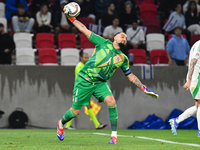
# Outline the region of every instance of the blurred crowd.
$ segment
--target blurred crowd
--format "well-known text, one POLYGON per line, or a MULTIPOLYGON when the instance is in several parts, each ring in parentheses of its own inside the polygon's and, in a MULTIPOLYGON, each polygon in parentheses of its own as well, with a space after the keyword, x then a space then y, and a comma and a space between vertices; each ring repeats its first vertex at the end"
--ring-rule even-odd
MULTIPOLYGON (((133 64, 133 55, 129 54, 128 49, 144 49, 149 56, 149 53, 146 46, 146 34, 151 33, 159 33, 165 36, 167 56, 169 60, 171 56, 176 57, 171 53, 173 46, 168 46, 169 35, 174 34, 171 39, 176 38, 175 29, 167 32, 163 28, 166 22, 172 18, 176 18, 178 22, 175 26, 180 30, 181 34, 179 38, 185 37, 184 38, 190 47, 191 45, 191 35, 200 35, 200 17, 199 13, 200 11, 199 0, 73 0, 79 4, 81 8, 81 12, 77 19, 86 18, 92 19, 92 23, 97 25, 102 28, 100 35, 112 41, 115 34, 122 31, 126 33, 128 42, 127 46, 122 51, 128 56, 131 63, 129 64, 133 64), (156 9, 156 18, 149 18, 142 17, 141 10, 143 4, 152 4, 156 9), (150 31, 151 26, 145 25, 150 22, 157 22, 158 19, 157 27, 150 31)), ((72 0, 0 0, 0 3, 5 3, 5 15, 0 16, 6 18, 7 22, 7 26, 0 21, 1 24, 0 29, 5 28, 2 30, 8 31, 8 34, 12 36, 13 34, 22 32, 35 34, 34 36, 38 33, 50 33, 54 34, 55 42, 55 48, 58 44, 58 35, 61 33, 74 33, 78 38, 79 32, 70 21, 68 21, 62 10, 64 6, 72 0)), ((1 40, 3 36, 0 36, 0 44, 2 40, 1 40)), ((150 5, 146 7, 150 9, 150 5)), ((144 15, 148 16, 148 12, 144 15)), ((5 34, 2 31, 1 34, 5 34)), ((0 50, 4 52, 4 49, 0 50)))

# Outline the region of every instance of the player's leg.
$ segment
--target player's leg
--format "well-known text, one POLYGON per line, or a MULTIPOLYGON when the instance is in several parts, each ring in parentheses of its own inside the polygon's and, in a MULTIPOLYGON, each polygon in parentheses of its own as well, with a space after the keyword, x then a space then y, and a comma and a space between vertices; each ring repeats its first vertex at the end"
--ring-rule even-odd
POLYGON ((99 123, 99 122, 95 114, 94 115, 94 110, 91 104, 91 102, 88 106, 87 104, 87 107, 89 115, 93 122, 97 130, 98 129, 102 129, 106 127, 107 125, 108 124, 103 124, 99 123))
POLYGON ((198 127, 198 137, 200 137, 200 99, 196 100, 195 99, 195 104, 197 108, 197 115, 196 113, 198 127))
POLYGON ((105 97, 104 102, 107 106, 108 107, 110 120, 112 132, 111 135, 111 139, 109 143, 110 144, 116 144, 117 142, 117 134, 118 118, 118 112, 116 102, 113 96, 111 95, 109 95, 105 97))
POLYGON ((60 140, 62 140, 60 141, 64 140, 64 134, 65 136, 64 129, 64 125, 73 118, 77 117, 80 113, 81 111, 81 107, 78 109, 73 109, 75 108, 70 109, 63 115, 62 120, 61 118, 58 122, 57 131, 57 135, 59 139, 60 140))
POLYGON ((95 92, 93 94, 99 101, 100 102, 104 102, 107 106, 108 107, 110 120, 112 132, 111 135, 111 142, 110 140, 109 144, 116 144, 117 142, 117 132, 118 118, 118 114, 116 102, 110 89, 106 82, 103 82, 99 83, 96 87, 95 92))
POLYGON ((169 122, 171 126, 172 133, 175 135, 177 135, 176 129, 178 128, 178 124, 184 120, 195 114, 197 111, 197 107, 195 106, 193 106, 187 109, 180 115, 176 118, 173 118, 169 120, 169 122))
POLYGON ((73 98, 72 109, 70 109, 63 115, 62 119, 58 121, 57 135, 58 137, 61 141, 64 139, 64 125, 68 122, 73 118, 77 117, 80 114, 82 106, 84 105, 88 105, 90 101, 90 98, 93 92, 92 89, 94 87, 90 85, 93 85, 82 78, 78 76, 75 82, 74 88, 73 91, 73 98))
MULTIPOLYGON (((71 124, 73 119, 72 119, 66 123, 66 128, 69 129, 76 129, 71 126, 71 124)), ((72 109, 72 108, 73 107, 69 108, 72 109)))

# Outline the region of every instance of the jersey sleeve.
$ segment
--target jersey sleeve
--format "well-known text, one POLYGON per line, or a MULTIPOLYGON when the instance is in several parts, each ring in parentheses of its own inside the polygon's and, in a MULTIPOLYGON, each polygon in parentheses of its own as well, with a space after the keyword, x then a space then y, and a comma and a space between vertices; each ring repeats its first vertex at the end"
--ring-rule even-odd
POLYGON ((191 57, 191 58, 200 59, 200 48, 199 44, 197 44, 190 50, 194 51, 192 56, 191 57))
POLYGON ((124 61, 121 67, 122 70, 126 76, 130 74, 131 74, 131 70, 129 68, 129 58, 128 60, 127 56, 124 55, 124 61))
POLYGON ((94 44, 96 45, 94 46, 97 46, 101 44, 106 42, 107 40, 100 36, 95 34, 92 32, 88 40, 94 44))

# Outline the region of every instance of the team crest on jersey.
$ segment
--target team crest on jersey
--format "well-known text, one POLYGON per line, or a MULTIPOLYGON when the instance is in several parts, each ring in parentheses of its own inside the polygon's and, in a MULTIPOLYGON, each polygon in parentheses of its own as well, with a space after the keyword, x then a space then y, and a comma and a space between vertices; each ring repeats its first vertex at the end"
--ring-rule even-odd
POLYGON ((198 53, 197 51, 196 56, 199 57, 200 55, 199 51, 198 53))
POLYGON ((116 58, 116 62, 119 62, 120 61, 120 57, 119 56, 116 58))
POLYGON ((75 97, 75 102, 77 102, 77 97, 75 97))

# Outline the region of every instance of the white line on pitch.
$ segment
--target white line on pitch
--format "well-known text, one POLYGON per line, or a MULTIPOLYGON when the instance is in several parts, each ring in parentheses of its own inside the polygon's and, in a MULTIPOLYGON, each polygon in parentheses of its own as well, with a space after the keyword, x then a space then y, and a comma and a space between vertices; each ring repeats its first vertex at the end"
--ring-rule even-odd
MULTIPOLYGON (((111 134, 102 133, 98 133, 94 132, 93 134, 102 135, 106 135, 110 136, 111 134)), ((134 136, 124 135, 118 135, 116 136, 127 137, 132 137, 134 136)))
MULTIPOLYGON (((162 142, 173 144, 185 145, 190 146, 200 147, 200 145, 198 144, 186 143, 182 143, 170 141, 161 139, 157 139, 145 137, 135 136, 122 135, 118 135, 116 136, 127 137, 133 137, 142 139, 151 140, 162 142)), ((110 136, 110 134, 100 133, 94 133, 92 134, 102 135, 106 135, 110 136)))

